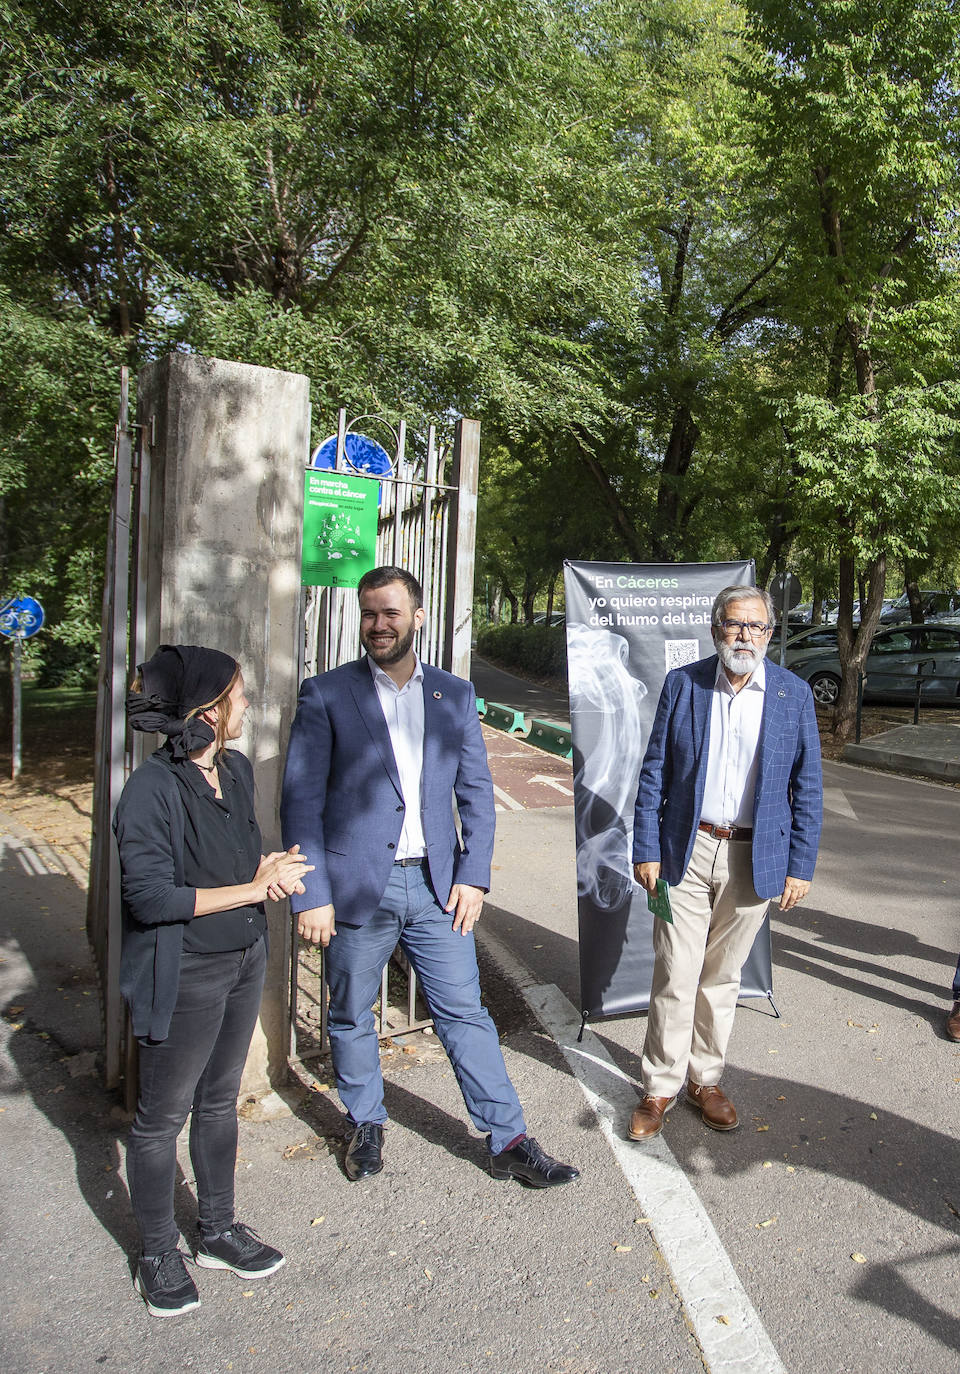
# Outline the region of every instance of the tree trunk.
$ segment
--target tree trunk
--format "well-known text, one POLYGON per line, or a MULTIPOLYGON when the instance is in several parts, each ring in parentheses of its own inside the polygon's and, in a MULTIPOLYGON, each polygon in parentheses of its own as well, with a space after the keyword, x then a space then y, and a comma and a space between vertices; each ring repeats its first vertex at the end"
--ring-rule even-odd
POLYGON ((854 628, 852 616, 855 584, 857 580, 854 555, 841 555, 839 562, 840 600, 838 615, 838 648, 842 674, 840 690, 834 710, 831 731, 836 742, 843 744, 854 730, 859 680, 879 619, 882 606, 886 573, 886 553, 882 552, 870 562, 866 578, 867 589, 859 627, 854 628))
POLYGON ((555 593, 555 579, 551 579, 548 588, 546 615, 546 623, 549 628, 552 620, 555 593))
POLYGON ((905 578, 905 590, 908 597, 910 609, 910 619, 912 623, 923 623, 924 617, 923 607, 918 578, 909 564, 905 564, 904 568, 905 578))

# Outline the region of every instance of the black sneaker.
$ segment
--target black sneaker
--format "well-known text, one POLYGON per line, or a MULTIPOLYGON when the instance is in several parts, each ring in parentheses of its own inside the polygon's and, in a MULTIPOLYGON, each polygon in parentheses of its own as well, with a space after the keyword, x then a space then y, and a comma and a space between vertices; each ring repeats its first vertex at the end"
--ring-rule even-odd
POLYGON ((230 1270, 242 1278, 257 1279, 268 1276, 285 1263, 285 1257, 280 1251, 262 1242, 255 1232, 242 1223, 234 1223, 232 1227, 216 1236, 205 1238, 201 1237, 196 1254, 196 1262, 199 1267, 230 1270))
POLYGON ((149 1312, 156 1317, 166 1317, 175 1316, 199 1307, 200 1301, 197 1289, 185 1266, 185 1256, 177 1247, 158 1256, 140 1256, 134 1281, 136 1290, 143 1298, 149 1312))

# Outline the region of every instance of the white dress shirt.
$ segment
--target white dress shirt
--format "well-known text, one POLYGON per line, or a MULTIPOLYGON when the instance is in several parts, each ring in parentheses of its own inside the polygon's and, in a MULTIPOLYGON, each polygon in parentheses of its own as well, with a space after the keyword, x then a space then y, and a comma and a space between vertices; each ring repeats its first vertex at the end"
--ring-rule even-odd
POLYGON ((425 855, 426 848, 422 824, 421 786, 424 734, 423 667, 415 654, 415 669, 409 680, 401 687, 368 656, 367 661, 370 667, 390 738, 399 776, 405 812, 403 825, 394 860, 425 855))
POLYGON ((738 693, 727 678, 722 664, 718 663, 712 698, 709 748, 701 820, 719 826, 752 827, 759 749, 759 742, 765 691, 765 666, 763 658, 738 693))

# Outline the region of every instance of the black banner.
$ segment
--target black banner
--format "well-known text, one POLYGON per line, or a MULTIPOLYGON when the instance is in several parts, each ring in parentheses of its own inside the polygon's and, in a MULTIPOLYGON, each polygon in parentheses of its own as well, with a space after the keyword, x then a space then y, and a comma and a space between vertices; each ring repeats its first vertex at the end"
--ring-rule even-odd
MULTIPOLYGON (((629 1013, 647 1008, 653 968, 652 921, 644 891, 634 882, 631 858, 633 815, 639 773, 666 671, 714 653, 709 623, 715 595, 727 585, 756 585, 753 560, 738 563, 633 565, 616 563, 569 562, 565 564, 566 624, 574 774, 582 1013, 586 1017, 629 1013)), ((766 917, 743 970, 741 997, 768 997, 773 989, 769 921, 766 917)))

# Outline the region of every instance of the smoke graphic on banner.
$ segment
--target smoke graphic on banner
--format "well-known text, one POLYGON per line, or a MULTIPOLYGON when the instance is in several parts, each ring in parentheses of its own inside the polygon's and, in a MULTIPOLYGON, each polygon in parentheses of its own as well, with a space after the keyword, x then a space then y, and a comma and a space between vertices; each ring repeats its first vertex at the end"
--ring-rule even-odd
MULTIPOLYGON (((716 594, 727 585, 756 585, 753 560, 735 563, 638 565, 568 561, 565 565, 567 647, 574 772, 581 996, 583 1018, 641 1011, 648 1006, 653 967, 652 922, 644 891, 634 882, 631 858, 633 812, 640 769, 666 672, 714 653, 710 629, 711 608, 716 594)), ((765 919, 743 970, 741 996, 769 997, 772 987, 769 919, 765 919)))

